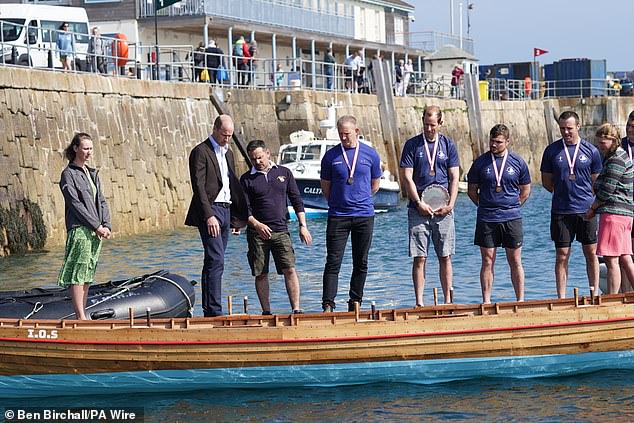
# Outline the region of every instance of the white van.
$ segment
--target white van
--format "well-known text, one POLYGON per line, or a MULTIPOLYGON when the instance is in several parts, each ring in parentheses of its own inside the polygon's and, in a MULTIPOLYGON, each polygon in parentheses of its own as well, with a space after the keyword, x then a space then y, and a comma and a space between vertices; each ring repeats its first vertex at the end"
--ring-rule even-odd
POLYGON ((64 21, 69 23, 68 31, 75 34, 75 65, 77 70, 87 70, 86 56, 89 39, 89 23, 85 9, 79 7, 57 6, 33 4, 0 4, 0 44, 2 51, 1 62, 38 67, 49 67, 49 54, 54 67, 61 66, 56 50, 57 32, 64 21))

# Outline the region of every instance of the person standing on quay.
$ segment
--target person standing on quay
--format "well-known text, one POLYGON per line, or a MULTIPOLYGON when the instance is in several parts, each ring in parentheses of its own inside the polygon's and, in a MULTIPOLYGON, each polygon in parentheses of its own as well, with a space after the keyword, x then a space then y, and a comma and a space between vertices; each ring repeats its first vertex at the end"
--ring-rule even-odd
POLYGON ((408 199, 409 255, 413 257, 412 274, 417 306, 423 306, 423 295, 425 283, 425 265, 429 250, 429 240, 432 240, 439 262, 440 279, 446 304, 451 302, 450 293, 452 286, 452 268, 451 257, 455 252, 455 230, 453 212, 458 193, 459 161, 456 146, 452 140, 439 132, 443 122, 441 109, 437 106, 427 106, 423 114, 423 132, 407 141, 403 149, 400 162, 400 177, 408 199), (439 184, 446 188, 449 194, 449 203, 444 207, 434 210, 422 200, 421 195, 424 189, 433 184, 439 184))
POLYGON ((60 26, 57 35, 56 47, 62 64, 63 70, 72 70, 72 61, 74 60, 75 50, 75 37, 73 33, 69 32, 69 22, 63 22, 60 26))
POLYGON ((508 126, 499 123, 490 130, 490 151, 477 158, 468 173, 468 196, 477 207, 477 218, 474 243, 480 247, 482 262, 480 274, 483 302, 490 305, 497 246, 505 247, 506 256, 511 272, 511 278, 517 301, 524 301, 524 271, 521 259, 521 248, 523 244, 523 226, 520 208, 529 197, 531 186, 529 170, 524 160, 518 155, 508 149, 510 143, 508 126))
POLYGON ((60 180, 60 186, 65 202, 65 222, 68 234, 65 250, 64 263, 59 273, 58 284, 69 289, 76 318, 82 320, 88 320, 85 310, 90 283, 93 283, 101 247, 101 240, 111 238, 111 226, 109 209, 104 197, 96 169, 88 167, 86 163, 93 155, 93 142, 89 134, 83 133, 77 133, 64 153, 69 162, 68 166, 63 170, 60 180))
POLYGON ((381 174, 380 159, 376 151, 358 140, 359 131, 355 117, 348 115, 342 117, 336 122, 341 143, 327 151, 321 162, 321 183, 322 193, 328 201, 328 217, 326 237, 327 256, 323 277, 323 286, 322 307, 325 312, 332 312, 335 308, 335 299, 338 287, 338 277, 348 237, 351 236, 353 267, 350 283, 348 310, 353 312, 355 303, 361 303, 368 269, 368 255, 372 240, 374 223, 374 208, 372 194, 378 191, 381 174))
POLYGON ((620 289, 624 292, 632 290, 632 286, 622 278, 621 269, 630 281, 634 281, 634 265, 632 261, 632 247, 631 242, 632 220, 634 215, 633 184, 634 173, 631 160, 625 150, 620 147, 621 139, 618 128, 611 124, 607 123, 600 126, 596 133, 597 146, 604 158, 603 167, 593 186, 596 196, 595 200, 586 213, 586 218, 594 218, 596 213, 600 213, 597 254, 603 256, 607 269, 607 280, 608 294, 616 294, 620 289))
POLYGON ((286 167, 278 166, 270 160, 270 152, 263 140, 252 140, 247 146, 247 151, 253 167, 241 176, 240 181, 245 193, 249 215, 247 232, 248 252, 248 259, 255 281, 255 285, 263 315, 271 315, 269 293, 269 255, 273 255, 278 274, 284 275, 286 288, 293 313, 298 314, 302 312, 300 308, 300 292, 299 279, 295 266, 296 260, 286 219, 288 198, 293 207, 299 222, 299 234, 301 241, 308 245, 312 245, 312 237, 307 228, 303 202, 292 172, 286 167))
POLYGON ((586 271, 590 287, 597 295, 599 286, 599 264, 596 256, 597 238, 597 217, 587 219, 585 215, 594 200, 592 186, 602 168, 600 153, 595 146, 579 136, 580 122, 579 116, 573 110, 561 113, 558 120, 562 138, 547 146, 543 154, 540 168, 542 184, 545 189, 553 194, 552 198, 550 232, 556 248, 555 274, 557 294, 559 298, 565 298, 571 245, 575 238, 581 243, 586 263, 586 271))
MULTIPOLYGON (((634 163, 634 159, 633 155, 634 149, 634 110, 629 114, 626 126, 626 136, 622 140, 622 144, 621 146, 627 154, 631 162, 634 163)), ((634 251, 634 227, 631 233, 632 245, 634 251)), ((630 281, 633 285, 634 288, 634 281, 630 281)))
POLYGON ((189 157, 189 166, 193 195, 185 222, 187 226, 197 227, 202 241, 204 252, 204 262, 202 272, 202 305, 205 318, 222 315, 221 285, 224 268, 224 255, 228 241, 228 236, 231 228, 235 234, 239 234, 239 228, 244 227, 246 219, 246 206, 243 193, 239 181, 235 175, 234 157, 229 145, 234 129, 234 124, 230 115, 219 115, 214 122, 212 134, 192 150, 189 157))

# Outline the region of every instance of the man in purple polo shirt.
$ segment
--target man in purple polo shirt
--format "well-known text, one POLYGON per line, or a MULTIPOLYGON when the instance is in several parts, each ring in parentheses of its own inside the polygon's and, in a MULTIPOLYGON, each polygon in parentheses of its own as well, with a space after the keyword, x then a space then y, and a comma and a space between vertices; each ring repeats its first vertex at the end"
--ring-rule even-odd
MULTIPOLYGON (((633 158, 634 146, 634 110, 629 114, 626 126, 626 136, 622 140, 622 147, 626 152, 631 161, 634 162, 633 158)), ((634 250, 634 226, 633 226, 631 235, 632 239, 632 245, 634 250)))
POLYGON ((374 208, 372 194, 378 191, 381 174, 380 159, 376 151, 371 147, 358 140, 359 131, 356 120, 353 116, 348 115, 340 118, 336 123, 341 143, 327 151, 321 162, 321 189, 329 204, 326 239, 327 255, 323 278, 323 286, 322 307, 325 312, 332 312, 335 307, 335 299, 338 287, 338 277, 348 237, 351 236, 353 267, 350 284, 348 310, 353 311, 356 303, 361 303, 368 269, 368 254, 372 240, 374 220, 374 208))
POLYGON ((252 140, 247 146, 247 152, 253 167, 241 176, 240 181, 246 196, 248 212, 248 227, 247 231, 248 251, 248 259, 255 281, 256 290, 264 315, 271 315, 269 295, 269 257, 272 253, 278 274, 284 275, 286 288, 293 313, 297 314, 302 312, 300 308, 300 290, 298 274, 295 268, 295 256, 286 220, 288 198, 294 209, 299 222, 299 234, 301 241, 308 245, 312 245, 312 237, 307 227, 303 203, 295 180, 290 170, 270 161, 270 151, 262 140, 252 140))
POLYGON ((423 113, 423 132, 407 141, 403 149, 400 164, 401 183, 410 201, 408 205, 409 255, 413 257, 412 274, 417 306, 423 306, 423 296, 425 281, 425 265, 429 250, 430 237, 439 260, 440 280, 444 295, 445 303, 451 303, 452 273, 451 255, 455 254, 455 229, 452 211, 456 201, 458 192, 459 162, 457 150, 453 141, 439 132, 443 122, 441 109, 437 106, 428 106, 423 113), (421 194, 429 185, 439 184, 449 191, 449 203, 445 206, 434 210, 422 200, 421 194))
POLYGON ((530 197, 531 181, 528 168, 524 160, 517 154, 508 150, 509 142, 509 128, 503 124, 497 124, 490 131, 490 151, 483 154, 475 160, 468 173, 468 196, 477 207, 477 218, 474 243, 480 247, 482 262, 480 274, 483 302, 490 305, 493 280, 493 271, 497 247, 501 246, 505 248, 506 256, 511 272, 511 278, 517 301, 524 301, 524 271, 521 259, 521 248, 523 244, 523 228, 520 207, 530 197))
POLYGON ((571 244, 575 238, 581 242, 586 262, 586 270, 590 287, 598 295, 599 273, 599 264, 596 256, 597 238, 597 221, 596 216, 590 219, 585 219, 585 214, 594 201, 593 184, 602 168, 602 161, 598 149, 592 144, 579 136, 580 122, 579 116, 573 110, 561 113, 558 120, 562 138, 549 145, 544 151, 540 168, 543 187, 553 194, 552 200, 550 232, 556 248, 555 276, 558 298, 565 298, 571 244))

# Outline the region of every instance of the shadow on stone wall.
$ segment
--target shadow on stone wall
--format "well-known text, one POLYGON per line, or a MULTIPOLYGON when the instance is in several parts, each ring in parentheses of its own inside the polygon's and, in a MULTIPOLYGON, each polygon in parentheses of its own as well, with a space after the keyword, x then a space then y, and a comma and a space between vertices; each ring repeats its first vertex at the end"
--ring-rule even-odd
POLYGON ((7 208, 0 207, 0 256, 22 253, 33 250, 39 250, 43 248, 46 242, 47 232, 44 222, 43 215, 39 205, 27 199, 23 199, 14 206, 7 208))

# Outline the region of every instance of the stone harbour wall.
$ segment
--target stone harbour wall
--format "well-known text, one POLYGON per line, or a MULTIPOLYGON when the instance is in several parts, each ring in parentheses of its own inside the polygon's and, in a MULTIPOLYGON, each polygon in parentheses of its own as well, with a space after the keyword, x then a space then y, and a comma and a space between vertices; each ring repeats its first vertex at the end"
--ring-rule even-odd
MULTIPOLYGON (((95 149, 91 165, 99 168, 101 181, 111 212, 115 237, 182 227, 191 196, 187 157, 192 147, 208 136, 217 113, 211 100, 213 87, 205 84, 184 84, 34 70, 0 67, 0 256, 65 243, 64 202, 58 185, 60 173, 67 163, 62 154, 75 132, 83 131, 92 135, 95 149)), ((281 143, 286 143, 291 132, 304 128, 322 136, 318 123, 327 117, 327 104, 337 104, 337 116, 352 114, 356 116, 363 135, 373 142, 384 162, 390 149, 384 142, 377 97, 373 95, 306 91, 223 90, 225 105, 234 118, 236 132, 246 141, 258 138, 267 142, 275 158, 281 143)), ((485 133, 494 123, 503 122, 511 127, 514 148, 528 161, 535 182, 539 181, 539 163, 543 149, 559 132, 554 116, 567 108, 579 111, 589 136, 600 123, 609 120, 624 125, 627 115, 634 107, 633 98, 611 99, 588 99, 481 103, 482 122, 485 133)), ((442 131, 457 141, 461 162, 461 175, 465 173, 482 147, 471 135, 466 103, 462 101, 421 98, 395 98, 395 112, 399 133, 394 151, 400 151, 404 141, 422 131, 421 112, 426 105, 437 104, 443 109, 445 123, 442 131)), ((235 147, 239 173, 247 170, 247 165, 235 147)))

